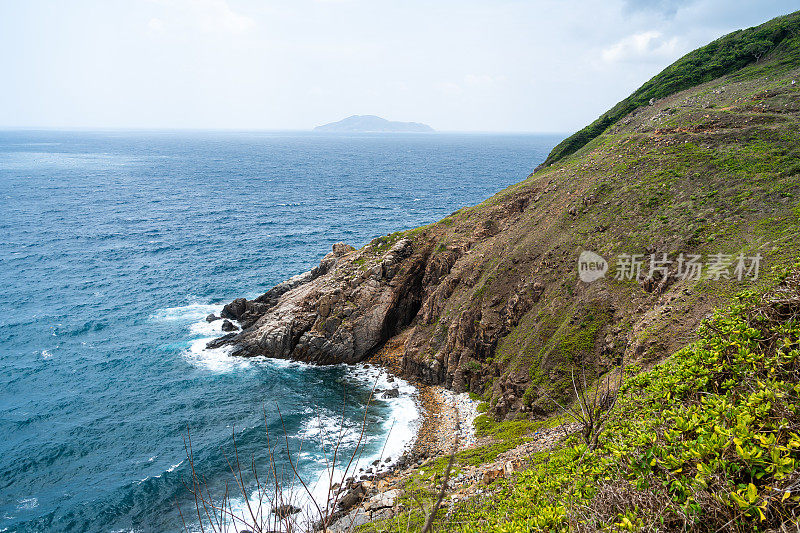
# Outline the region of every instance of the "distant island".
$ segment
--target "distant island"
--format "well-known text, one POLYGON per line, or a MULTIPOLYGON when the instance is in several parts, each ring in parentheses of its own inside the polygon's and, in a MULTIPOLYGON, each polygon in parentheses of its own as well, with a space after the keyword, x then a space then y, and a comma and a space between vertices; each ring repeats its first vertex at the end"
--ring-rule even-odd
POLYGON ((435 130, 426 124, 413 122, 404 122, 390 121, 380 117, 372 115, 353 115, 337 122, 330 123, 315 127, 313 131, 330 132, 390 132, 399 133, 412 132, 419 133, 434 132, 435 130))

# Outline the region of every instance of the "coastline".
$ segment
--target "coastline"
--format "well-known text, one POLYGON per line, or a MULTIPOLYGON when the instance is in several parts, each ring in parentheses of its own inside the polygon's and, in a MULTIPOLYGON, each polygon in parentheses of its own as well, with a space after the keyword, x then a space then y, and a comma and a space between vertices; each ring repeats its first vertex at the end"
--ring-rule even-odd
MULTIPOLYGON (((327 527, 330 531, 347 530, 356 522, 364 523, 382 519, 394 513, 396 500, 401 493, 406 480, 416 469, 432 460, 475 445, 477 441, 473 421, 478 415, 478 401, 471 399, 467 393, 457 394, 441 386, 429 385, 405 375, 402 365, 407 340, 411 331, 409 327, 390 338, 378 349, 356 365, 341 363, 353 368, 354 376, 366 384, 371 383, 374 388, 373 400, 391 401, 395 416, 391 419, 400 423, 400 427, 395 427, 394 422, 385 436, 384 448, 379 452, 358 460, 350 472, 329 478, 324 473, 313 483, 314 498, 319 504, 326 500, 336 504, 327 527)), ((248 361, 249 357, 235 356, 227 346, 218 346, 204 338, 192 344, 193 357, 200 357, 210 350, 227 361, 238 360, 248 361)), ((214 312, 194 326, 195 333, 216 334, 225 333, 220 328, 229 306, 224 306, 218 314, 214 312)), ((296 518, 305 523, 320 524, 313 517, 312 507, 305 496, 297 495, 290 499, 301 514, 296 518)), ((238 333, 248 326, 235 315, 226 314, 238 333)), ((276 358, 287 363, 293 360, 276 358)), ((297 361, 307 365, 313 363, 297 361)))
MULTIPOLYGON (((395 495, 411 472, 428 461, 452 453, 458 436, 458 451, 475 445, 476 440, 473 422, 478 413, 477 408, 479 402, 471 399, 467 393, 457 394, 441 386, 429 385, 402 376, 400 363, 407 334, 403 332, 387 341, 383 347, 354 368, 361 367, 360 373, 372 374, 376 369, 382 377, 375 381, 375 398, 385 400, 385 392, 402 389, 399 399, 409 400, 408 386, 415 390, 410 396, 415 404, 417 422, 407 425, 415 434, 410 438, 387 434, 387 443, 397 438, 403 439, 402 445, 385 445, 379 457, 375 456, 362 463, 361 467, 328 489, 317 488, 315 498, 323 500, 327 497, 338 502, 329 531, 348 530, 352 523, 353 514, 357 514, 360 520, 370 521, 379 519, 392 509, 395 495)), ((242 359, 243 363, 250 359, 233 356, 224 348, 207 348, 206 344, 211 337, 204 337, 194 342, 189 352, 193 358, 200 358, 208 350, 215 350, 215 361, 221 355, 226 359, 242 359)), ((194 334, 219 335, 223 333, 219 328, 222 320, 207 321, 204 317, 191 326, 194 334)), ((297 495, 288 499, 304 512, 297 518, 303 522, 316 523, 309 513, 309 502, 304 502, 305 496, 297 495)), ((215 305, 202 309, 218 316, 221 306, 215 305)), ((243 326, 236 320, 230 320, 238 329, 243 326)), ((323 475, 314 485, 325 481, 323 475)))
POLYGON ((347 531, 359 525, 391 516, 394 512, 395 500, 400 493, 405 479, 418 467, 433 459, 453 453, 458 434, 457 451, 476 445, 477 441, 473 421, 478 414, 477 407, 479 402, 470 399, 467 393, 457 394, 441 386, 434 386, 411 381, 401 375, 400 358, 407 334, 402 332, 390 340, 377 352, 362 363, 376 366, 393 378, 404 380, 416 389, 415 402, 421 421, 417 426, 414 438, 405 445, 403 453, 387 461, 384 457, 374 470, 359 471, 345 479, 342 486, 334 486, 329 496, 337 500, 337 507, 327 528, 330 532, 347 531))
POLYGON ((382 348, 364 362, 379 367, 392 376, 405 380, 417 389, 417 402, 422 420, 409 453, 410 459, 428 458, 451 453, 455 439, 457 425, 459 438, 458 450, 473 445, 476 441, 473 423, 478 414, 477 410, 478 402, 470 399, 467 393, 457 394, 441 386, 427 385, 402 376, 401 371, 401 358, 409 330, 407 329, 388 340, 382 348))
POLYGON ((440 386, 433 386, 416 383, 417 393, 417 405, 422 419, 414 441, 397 460, 387 463, 385 469, 373 473, 367 472, 349 477, 341 487, 334 486, 330 496, 337 500, 337 506, 326 529, 333 533, 351 531, 354 527, 393 516, 396 511, 396 500, 402 491, 404 482, 415 470, 433 460, 453 453, 457 426, 456 420, 460 421, 458 446, 455 451, 466 449, 476 444, 473 422, 477 412, 477 402, 469 398, 467 394, 456 394, 440 386))

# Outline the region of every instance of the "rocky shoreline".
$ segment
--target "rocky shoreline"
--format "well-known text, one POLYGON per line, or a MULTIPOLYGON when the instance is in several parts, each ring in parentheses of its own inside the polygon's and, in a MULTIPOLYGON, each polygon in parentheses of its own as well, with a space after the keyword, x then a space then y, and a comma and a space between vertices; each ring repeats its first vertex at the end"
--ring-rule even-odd
POLYGON ((360 472, 347 480, 341 487, 334 486, 332 495, 337 499, 337 509, 326 529, 332 533, 348 531, 360 525, 394 516, 398 510, 395 502, 402 492, 403 483, 413 471, 432 459, 452 453, 457 445, 458 451, 476 444, 473 421, 477 413, 477 403, 466 394, 455 394, 441 387, 416 384, 418 392, 417 400, 423 419, 412 447, 384 470, 360 472))
MULTIPOLYGON (((231 356, 260 356, 296 360, 313 364, 364 363, 373 364, 414 385, 417 390, 417 401, 423 417, 412 446, 394 461, 384 457, 356 472, 338 486, 334 485, 329 496, 336 502, 336 510, 327 527, 329 531, 344 531, 358 525, 394 516, 405 479, 427 462, 465 448, 478 445, 473 423, 478 413, 478 402, 471 399, 466 391, 479 389, 476 383, 484 377, 471 368, 483 368, 475 359, 477 350, 486 351, 495 341, 472 330, 474 319, 465 315, 448 335, 443 350, 431 357, 424 356, 419 336, 430 337, 429 327, 440 312, 440 302, 459 281, 445 282, 460 258, 467 256, 468 249, 461 248, 434 257, 430 242, 393 235, 376 239, 360 250, 338 242, 315 268, 277 285, 254 300, 239 298, 224 306, 219 318, 231 321, 242 327, 208 343, 208 348, 231 347, 231 356)), ((493 335, 512 327, 531 302, 515 293, 508 301, 509 310, 497 315, 501 323, 493 335)), ((520 409, 520 394, 506 402, 520 409)), ((536 298, 542 293, 538 285, 532 289, 536 298)))
MULTIPOLYGON (((460 451, 488 443, 491 439, 475 437, 473 422, 478 402, 470 399, 467 394, 457 395, 439 386, 421 386, 419 394, 424 420, 413 448, 385 471, 349 480, 341 490, 337 508, 325 531, 332 533, 345 533, 365 524, 394 517, 406 510, 398 500, 403 493, 405 482, 416 473, 423 472, 438 458, 447 456, 456 449, 460 451), (458 447, 454 448, 457 425, 456 420, 460 422, 458 447)), ((461 466, 458 473, 449 480, 447 489, 448 497, 442 504, 449 514, 452 505, 490 492, 488 485, 500 478, 505 478, 523 467, 534 453, 548 449, 568 435, 580 429, 577 423, 568 423, 559 426, 543 429, 531 435, 532 440, 502 453, 489 463, 472 466, 461 466)))
MULTIPOLYGON (((452 453, 457 439, 457 449, 461 450, 475 445, 477 441, 474 426, 474 420, 478 414, 478 401, 471 399, 467 393, 458 394, 439 385, 429 385, 419 381, 410 381, 411 385, 416 389, 415 402, 422 418, 413 440, 399 457, 383 457, 355 472, 342 483, 333 485, 328 497, 336 501, 336 509, 327 528, 330 532, 349 531, 355 526, 391 516, 396 512, 395 501, 400 494, 403 481, 416 469, 430 460, 452 453)), ((404 331, 390 339, 376 352, 364 360, 364 363, 377 366, 389 374, 389 383, 399 378, 408 380, 402 373, 402 350, 408 334, 404 331)), ((205 319, 210 322, 220 320, 233 321, 233 327, 245 329, 248 324, 240 322, 230 311, 229 304, 220 316, 210 315, 205 319)), ((375 389, 375 398, 390 399, 397 396, 398 388, 375 389)), ((227 343, 237 333, 229 334, 209 342, 210 349, 227 343)), ((300 508, 293 508, 296 513, 300 508)))
MULTIPOLYGON (((352 364, 368 361, 387 344, 403 336, 392 369, 405 379, 444 387, 459 392, 482 392, 487 382, 495 383, 492 394, 509 390, 508 398, 492 404, 500 417, 523 410, 522 394, 525 384, 515 378, 499 380, 500 366, 488 364, 498 340, 516 326, 520 318, 541 295, 545 287, 535 280, 514 286, 511 295, 494 297, 490 310, 479 314, 460 312, 453 316, 445 316, 444 307, 457 287, 474 287, 477 280, 466 264, 474 255, 470 250, 476 241, 471 239, 453 246, 437 245, 437 235, 423 231, 411 230, 377 238, 360 249, 338 242, 314 269, 280 283, 255 299, 238 298, 224 306, 220 318, 239 323, 242 327, 208 343, 208 348, 231 347, 232 355, 246 357, 259 356, 300 361, 315 364, 352 364)), ((513 202, 496 213, 498 220, 518 215, 523 206, 521 202, 513 202)), ((478 237, 485 240, 484 230, 478 237)))

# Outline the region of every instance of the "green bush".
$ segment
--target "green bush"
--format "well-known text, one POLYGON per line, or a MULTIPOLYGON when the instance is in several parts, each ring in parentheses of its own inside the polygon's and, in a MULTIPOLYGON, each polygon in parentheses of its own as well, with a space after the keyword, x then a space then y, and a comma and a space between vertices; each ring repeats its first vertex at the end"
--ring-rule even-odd
MULTIPOLYGON (((741 293, 730 310, 717 313, 700 327, 698 341, 674 354, 668 361, 627 380, 597 450, 588 450, 578 437, 571 437, 562 448, 533 457, 535 466, 520 473, 489 499, 468 503, 456 513, 464 531, 635 531, 644 530, 741 531, 766 530, 797 519, 800 514, 800 305, 800 273, 794 273, 768 294, 741 293)), ((486 420, 479 422, 484 434, 521 430, 486 420)))

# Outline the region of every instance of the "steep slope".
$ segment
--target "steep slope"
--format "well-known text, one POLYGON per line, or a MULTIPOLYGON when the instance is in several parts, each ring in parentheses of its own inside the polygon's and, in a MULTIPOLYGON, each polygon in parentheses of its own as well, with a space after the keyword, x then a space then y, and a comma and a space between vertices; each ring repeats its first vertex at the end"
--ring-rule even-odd
POLYGON ((237 354, 292 358, 322 363, 353 362, 380 356, 379 350, 386 341, 403 330, 404 350, 397 364, 408 377, 484 396, 494 416, 512 418, 520 413, 541 414, 553 407, 544 396, 564 394, 573 367, 591 367, 602 373, 622 358, 647 366, 691 342, 701 319, 740 290, 771 282, 774 268, 797 258, 800 233, 800 88, 797 84, 800 37, 787 37, 767 56, 725 76, 676 93, 629 113, 578 151, 474 207, 465 208, 432 225, 379 238, 358 251, 339 245, 314 272, 280 286, 254 301, 238 300, 226 307, 226 315, 240 320, 245 329, 213 344, 234 344, 237 354), (707 266, 715 258, 730 259, 726 278, 681 279, 676 260, 679 255, 701 255, 707 266), (582 250, 596 251, 612 264, 607 277, 588 283, 579 280, 577 262, 582 250), (640 254, 644 262, 642 274, 631 279, 615 279, 615 261, 625 255, 640 254), (736 257, 761 257, 759 279, 736 279, 736 257), (666 254, 674 262, 652 281, 647 278, 649 256, 666 254))
POLYGON ((663 98, 680 91, 734 72, 770 53, 781 56, 786 66, 797 65, 800 61, 800 52, 789 42, 800 34, 800 14, 795 14, 779 17, 757 27, 736 31, 682 57, 589 125, 564 140, 554 148, 540 167, 548 166, 578 150, 629 113, 642 106, 648 105, 650 100, 663 98))
MULTIPOLYGON (((681 532, 796 532, 800 510, 800 385, 797 378, 800 365, 800 264, 787 268, 773 287, 763 292, 744 291, 730 308, 714 313, 697 331, 698 339, 647 372, 631 367, 613 405, 606 409, 607 423, 588 446, 579 425, 559 414, 537 422, 511 421, 496 423, 479 416, 476 425, 483 437, 481 445, 455 453, 444 508, 437 516, 446 529, 466 532, 592 532, 596 531, 681 532)), ((437 457, 410 471, 397 484, 403 492, 394 514, 357 531, 419 531, 439 491, 449 457, 437 457)))

